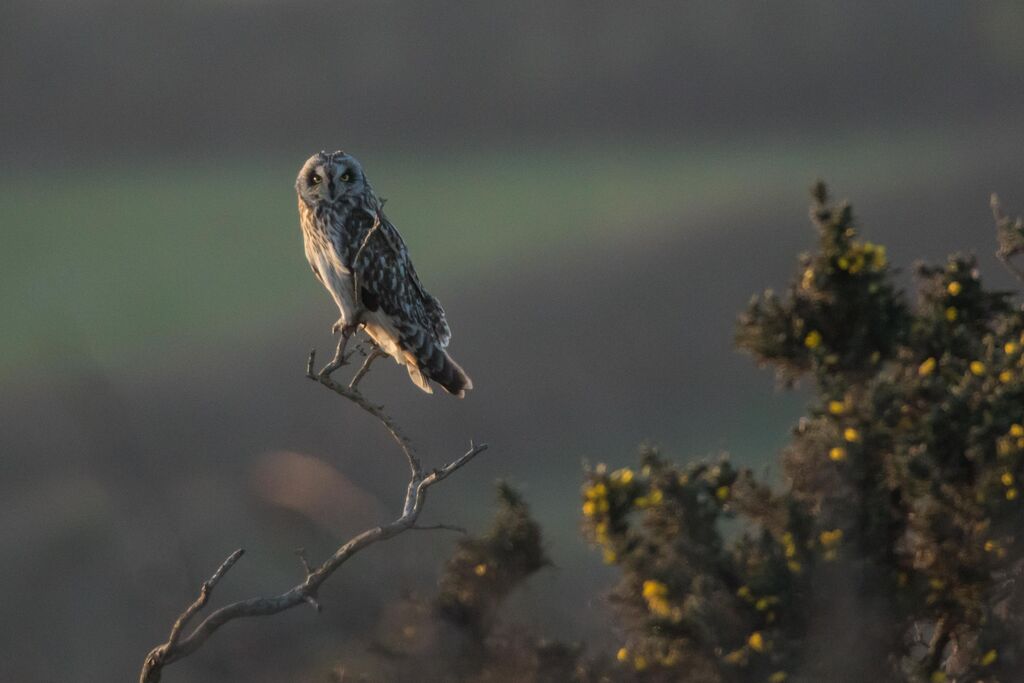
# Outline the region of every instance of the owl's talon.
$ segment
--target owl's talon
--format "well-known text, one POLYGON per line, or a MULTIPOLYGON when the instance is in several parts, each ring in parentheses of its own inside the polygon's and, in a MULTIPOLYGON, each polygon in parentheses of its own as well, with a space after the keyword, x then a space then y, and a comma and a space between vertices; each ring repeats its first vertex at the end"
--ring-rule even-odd
POLYGON ((344 318, 340 318, 332 325, 331 329, 333 334, 338 334, 339 332, 344 336, 353 336, 358 331, 359 325, 358 323, 346 324, 344 318))

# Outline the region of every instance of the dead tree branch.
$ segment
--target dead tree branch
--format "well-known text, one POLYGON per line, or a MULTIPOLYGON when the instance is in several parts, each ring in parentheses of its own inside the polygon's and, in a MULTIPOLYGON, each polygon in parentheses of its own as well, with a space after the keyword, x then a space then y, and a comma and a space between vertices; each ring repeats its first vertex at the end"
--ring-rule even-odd
POLYGON ((1006 215, 996 194, 991 194, 990 204, 996 224, 998 245, 996 256, 1006 269, 1020 281, 1024 283, 1024 271, 1014 263, 1013 259, 1024 251, 1024 222, 1020 217, 1013 219, 1006 215))
POLYGON ((392 522, 369 529, 352 538, 340 547, 327 560, 313 567, 302 550, 297 551, 305 576, 302 582, 276 596, 251 598, 226 605, 209 614, 186 636, 182 635, 189 622, 206 604, 215 586, 242 556, 244 550, 238 549, 228 557, 211 577, 202 585, 199 596, 177 619, 166 642, 156 647, 147 655, 140 674, 140 683, 157 683, 167 665, 191 654, 201 647, 220 627, 233 620, 245 617, 268 616, 304 604, 309 604, 319 611, 320 607, 317 597, 320 586, 351 557, 370 545, 387 540, 409 529, 432 528, 458 529, 442 525, 422 528, 416 524, 425 503, 427 490, 470 462, 474 457, 487 449, 487 445, 470 443, 469 449, 456 459, 441 467, 425 473, 411 443, 391 417, 383 412, 383 407, 372 404, 357 389, 333 382, 328 374, 312 372, 316 352, 310 352, 306 375, 354 403, 379 421, 393 437, 406 457, 410 468, 410 476, 400 516, 392 522))

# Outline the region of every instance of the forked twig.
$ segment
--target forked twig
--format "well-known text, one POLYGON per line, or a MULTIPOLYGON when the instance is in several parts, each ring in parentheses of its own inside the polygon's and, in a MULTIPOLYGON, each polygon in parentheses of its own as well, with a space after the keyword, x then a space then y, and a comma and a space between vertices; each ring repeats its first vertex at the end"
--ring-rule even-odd
POLYGON ((995 253, 998 259, 1006 269, 1020 281, 1024 283, 1024 271, 1013 262, 1014 257, 1024 252, 1024 221, 1020 217, 1012 219, 1004 213, 997 195, 993 193, 990 199, 990 204, 996 224, 998 248, 995 253))
POLYGON ((348 386, 349 390, 355 390, 360 382, 369 371, 371 364, 378 358, 384 357, 388 355, 378 347, 375 344, 366 357, 363 364, 353 377, 348 386))

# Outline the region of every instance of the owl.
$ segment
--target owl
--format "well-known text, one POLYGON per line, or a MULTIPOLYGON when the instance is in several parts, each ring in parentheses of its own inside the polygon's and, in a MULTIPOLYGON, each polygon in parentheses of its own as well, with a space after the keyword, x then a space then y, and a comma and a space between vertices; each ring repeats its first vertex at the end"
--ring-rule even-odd
POLYGON ((444 311, 438 300, 426 291, 419 279, 398 230, 388 219, 358 160, 342 151, 322 152, 309 158, 302 167, 296 182, 298 209, 306 256, 315 276, 331 295, 340 311, 340 318, 334 327, 347 339, 360 325, 381 351, 406 368, 412 381, 425 392, 433 393, 430 381, 436 382, 449 393, 461 398, 473 385, 469 377, 446 351, 451 335, 444 311))

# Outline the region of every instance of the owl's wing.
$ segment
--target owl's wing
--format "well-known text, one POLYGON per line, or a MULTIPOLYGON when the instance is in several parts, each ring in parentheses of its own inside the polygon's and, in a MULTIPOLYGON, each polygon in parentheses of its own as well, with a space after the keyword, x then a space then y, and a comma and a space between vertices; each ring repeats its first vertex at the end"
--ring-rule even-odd
POLYGON ((363 253, 356 260, 354 267, 359 278, 361 302, 370 310, 381 308, 390 316, 407 324, 412 324, 431 333, 442 348, 448 345, 451 335, 444 311, 439 301, 424 288, 413 266, 405 244, 396 227, 381 212, 379 214, 380 224, 372 235, 373 218, 359 231, 360 245, 369 233, 363 253))

